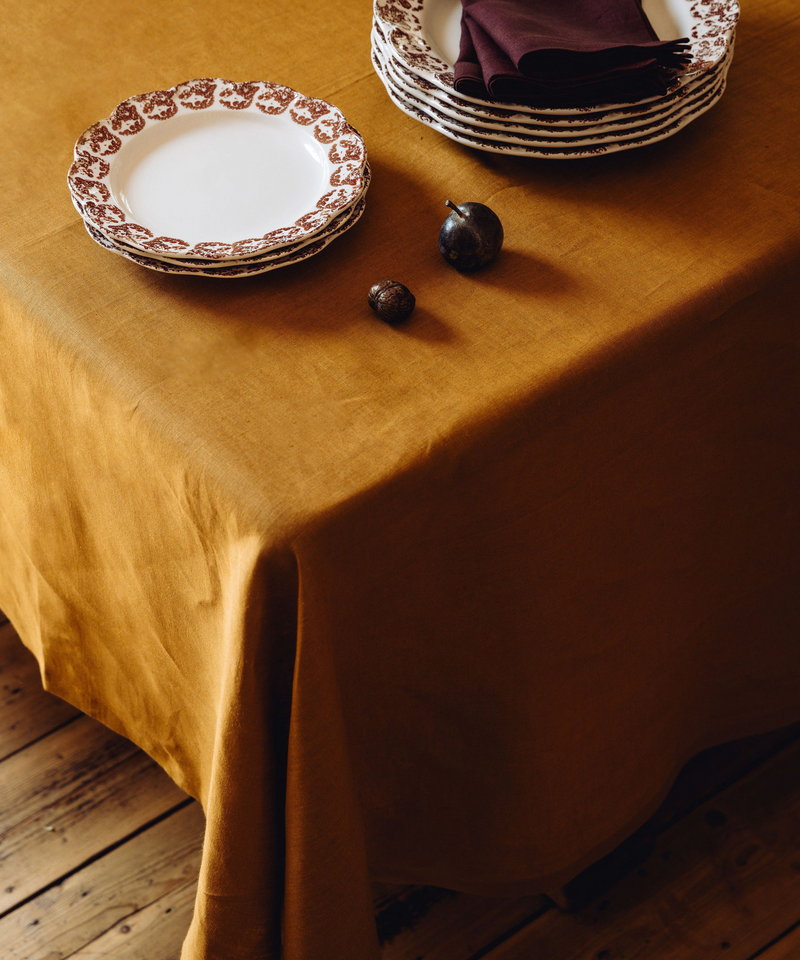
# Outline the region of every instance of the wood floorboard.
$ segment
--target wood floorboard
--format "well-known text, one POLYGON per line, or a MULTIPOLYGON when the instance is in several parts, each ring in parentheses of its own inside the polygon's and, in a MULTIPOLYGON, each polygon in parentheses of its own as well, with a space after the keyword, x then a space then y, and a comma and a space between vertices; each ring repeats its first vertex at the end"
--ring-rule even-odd
POLYGON ((771 960, 798 960, 800 956, 800 921, 799 921, 757 955, 753 955, 750 960, 771 960))
MULTIPOLYGON (((382 945, 381 960, 418 960, 421 956, 428 960, 467 960, 504 934, 520 925, 528 925, 552 906, 545 896, 513 899, 481 897, 434 888, 419 887, 399 900, 396 933, 382 945)), ((387 928, 385 919, 378 910, 376 916, 379 932, 386 939, 387 928)))
POLYGON ((124 739, 84 716, 8 758, 0 767, 0 913, 5 912, 77 868, 103 850, 114 845, 187 799, 155 762, 124 739))
POLYGON ((6 915, 0 922, 0 942, 8 954, 1 954, 7 960, 50 960, 69 957, 133 915, 178 887, 195 881, 199 870, 205 819, 199 805, 192 801, 174 813, 6 915))
POLYGON ((46 692, 42 687, 38 665, 35 658, 22 644, 10 624, 0 615, 0 761, 81 714, 61 699, 46 692))
MULTIPOLYGON (((430 887, 383 884, 374 885, 376 923, 382 942, 382 960, 768 960, 800 960, 800 725, 769 735, 715 748, 688 764, 657 814, 626 844, 568 885, 564 896, 572 912, 558 910, 544 897, 509 899, 478 897, 430 887)), ((202 813, 142 751, 42 691, 35 662, 0 615, 0 960, 177 960, 191 917, 203 837, 202 813)))
POLYGON ((72 954, 71 960, 147 960, 178 960, 180 945, 190 924, 196 894, 197 880, 179 885, 154 902, 116 924, 103 935, 72 954))

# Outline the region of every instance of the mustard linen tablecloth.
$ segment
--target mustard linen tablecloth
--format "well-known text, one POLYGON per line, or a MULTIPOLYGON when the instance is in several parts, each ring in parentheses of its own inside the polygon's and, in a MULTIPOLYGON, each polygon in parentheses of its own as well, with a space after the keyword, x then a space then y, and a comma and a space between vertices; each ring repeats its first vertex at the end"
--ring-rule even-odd
POLYGON ((793 0, 750 0, 744 8, 728 90, 720 104, 675 137, 646 149, 578 162, 550 162, 475 153, 410 120, 392 107, 369 63, 370 0, 151 4, 126 0, 3 2, 0 109, 0 605, 39 660, 47 687, 141 745, 206 808, 208 826, 197 905, 183 960, 366 960, 377 955, 368 878, 498 892, 548 888, 603 853, 650 814, 680 764, 706 745, 800 719, 798 628, 798 297, 800 293, 800 25, 793 0), (111 255, 90 241, 70 202, 65 180, 75 137, 126 97, 201 76, 274 80, 336 103, 367 141, 374 179, 363 221, 318 256, 289 269, 238 282, 160 275, 111 255), (469 277, 444 263, 435 245, 447 198, 487 202, 506 225, 506 246, 494 266, 469 277), (365 302, 369 286, 388 277, 407 283, 419 303, 410 321, 395 330, 377 321, 365 302))

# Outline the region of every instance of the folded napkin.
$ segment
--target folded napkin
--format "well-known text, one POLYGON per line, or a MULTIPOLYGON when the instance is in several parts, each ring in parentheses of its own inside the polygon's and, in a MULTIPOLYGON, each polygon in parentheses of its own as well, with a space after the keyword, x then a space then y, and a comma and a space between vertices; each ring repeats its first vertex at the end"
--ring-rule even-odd
POLYGON ((666 93, 673 72, 689 61, 688 40, 659 41, 638 0, 462 0, 461 48, 455 71, 455 91, 475 97, 552 105, 590 105, 604 102, 631 101, 666 93))

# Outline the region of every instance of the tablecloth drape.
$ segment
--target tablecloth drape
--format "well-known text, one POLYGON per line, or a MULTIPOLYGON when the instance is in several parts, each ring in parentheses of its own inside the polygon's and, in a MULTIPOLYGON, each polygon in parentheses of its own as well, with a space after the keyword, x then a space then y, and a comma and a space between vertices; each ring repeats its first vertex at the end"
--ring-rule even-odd
POLYGON ((456 145, 395 111, 369 66, 369 2, 258 4, 237 0, 171 5, 105 0, 86 5, 37 2, 2 6, 5 39, 0 54, 0 605, 39 660, 47 687, 137 742, 206 807, 208 825, 197 905, 183 960, 364 960, 377 954, 368 878, 498 892, 546 889, 601 854, 650 814, 680 764, 703 746, 800 719, 798 503, 800 186, 797 170, 800 27, 791 0, 750 1, 744 8, 728 90, 720 105, 672 139, 640 151, 559 164, 480 154, 456 145), (323 253, 296 267, 236 282, 159 275, 112 256, 90 241, 70 203, 65 180, 75 136, 127 96, 200 76, 274 80, 335 102, 366 139, 374 176, 363 221, 323 253), (504 222, 507 244, 494 266, 473 276, 459 275, 441 260, 435 241, 447 198, 488 202, 504 222), (389 277, 408 284, 419 305, 406 325, 393 329, 377 321, 365 302, 370 284, 389 277))

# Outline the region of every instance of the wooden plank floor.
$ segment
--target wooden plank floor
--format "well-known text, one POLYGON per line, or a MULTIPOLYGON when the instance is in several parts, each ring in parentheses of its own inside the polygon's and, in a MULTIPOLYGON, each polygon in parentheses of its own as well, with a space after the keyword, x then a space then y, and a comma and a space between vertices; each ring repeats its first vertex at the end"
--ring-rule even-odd
MULTIPOLYGON (((800 725, 708 751, 686 767, 659 812, 618 850, 574 880, 564 891, 569 911, 556 908, 546 897, 511 899, 482 898, 429 887, 375 885, 375 914, 385 960, 800 960, 800 730, 800 725)), ((35 662, 0 613, 0 960, 177 960, 191 915, 202 844, 202 811, 143 752, 42 690, 35 662)))

